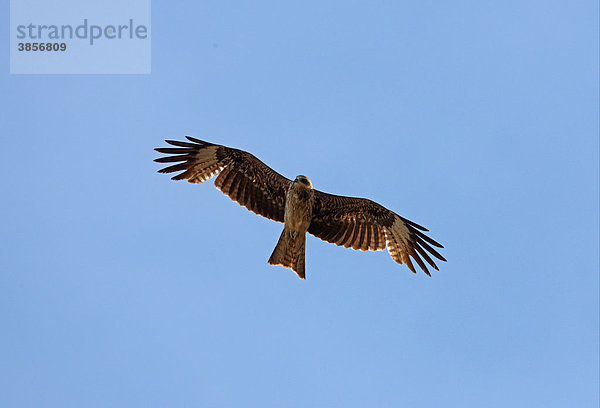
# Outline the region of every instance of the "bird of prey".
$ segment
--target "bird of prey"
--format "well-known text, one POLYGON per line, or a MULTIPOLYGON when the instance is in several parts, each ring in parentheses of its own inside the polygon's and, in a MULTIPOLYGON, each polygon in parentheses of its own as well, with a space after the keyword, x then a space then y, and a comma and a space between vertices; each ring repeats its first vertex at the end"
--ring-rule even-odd
POLYGON ((426 274, 431 276, 424 259, 434 269, 439 270, 429 254, 442 261, 447 260, 432 247, 444 247, 426 235, 427 229, 402 217, 371 200, 329 194, 314 189, 311 182, 306 176, 298 175, 293 181, 280 175, 251 154, 245 151, 214 144, 186 136, 188 141, 165 140, 172 147, 156 148, 157 152, 170 155, 154 160, 160 163, 177 163, 161 169, 159 173, 182 172, 174 176, 171 180, 186 180, 191 183, 202 183, 217 175, 215 186, 233 200, 255 213, 272 220, 284 223, 283 231, 267 263, 293 269, 300 279, 305 279, 305 245, 307 232, 325 241, 356 250, 375 251, 387 249, 393 260, 400 264, 406 264, 412 272, 416 273, 411 257, 426 274))

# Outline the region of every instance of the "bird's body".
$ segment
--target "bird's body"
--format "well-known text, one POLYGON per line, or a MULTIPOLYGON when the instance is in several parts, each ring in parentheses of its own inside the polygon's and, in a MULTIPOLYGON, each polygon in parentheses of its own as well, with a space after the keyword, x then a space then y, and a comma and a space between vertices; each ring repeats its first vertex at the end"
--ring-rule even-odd
POLYGON ((284 213, 284 229, 276 246, 268 262, 272 265, 280 265, 290 268, 296 272, 300 278, 305 278, 305 250, 306 234, 312 219, 312 210, 314 198, 314 191, 310 182, 305 176, 298 176, 290 185, 286 194, 285 208, 284 213))
POLYGON ((225 194, 250 210, 269 219, 284 223, 284 228, 277 244, 268 262, 274 265, 281 265, 295 271, 301 279, 305 279, 305 244, 307 232, 325 241, 359 250, 382 250, 387 248, 392 258, 398 263, 407 265, 411 271, 416 272, 410 257, 430 276, 427 267, 421 257, 434 269, 438 269, 428 253, 445 262, 445 258, 431 246, 444 247, 424 234, 425 228, 400 216, 380 205, 368 199, 339 196, 315 190, 307 177, 300 175, 293 181, 281 176, 248 152, 202 141, 188 136, 189 142, 167 141, 176 148, 156 148, 158 152, 172 155, 154 160, 161 163, 182 162, 163 168, 158 172, 167 173, 181 171, 173 180, 185 179, 192 183, 201 183, 218 174, 214 184, 225 194))
POLYGON ((306 233, 310 224, 312 217, 312 210, 314 198, 314 191, 311 184, 305 176, 298 176, 290 185, 286 194, 286 200, 284 216, 284 225, 292 231, 299 233, 306 233))

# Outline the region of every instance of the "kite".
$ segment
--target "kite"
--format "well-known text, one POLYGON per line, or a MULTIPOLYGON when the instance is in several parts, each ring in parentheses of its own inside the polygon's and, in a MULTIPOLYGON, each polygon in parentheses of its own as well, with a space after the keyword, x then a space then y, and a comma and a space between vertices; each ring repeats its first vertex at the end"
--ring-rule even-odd
POLYGON ((215 185, 220 191, 252 212, 272 220, 284 223, 283 231, 268 261, 269 264, 291 268, 301 279, 305 279, 305 254, 306 232, 324 241, 356 250, 369 251, 387 250, 394 261, 405 265, 416 274, 412 259, 427 275, 431 276, 427 264, 439 271, 430 255, 442 261, 447 260, 432 247, 443 248, 440 244, 426 235, 427 229, 368 199, 341 196, 325 193, 314 189, 310 180, 305 176, 299 175, 293 181, 282 176, 248 152, 210 143, 186 136, 188 141, 165 140, 172 147, 156 148, 157 152, 169 155, 154 160, 159 163, 177 163, 161 169, 159 173, 182 172, 174 176, 171 180, 186 180, 191 183, 202 183, 216 176, 215 185))

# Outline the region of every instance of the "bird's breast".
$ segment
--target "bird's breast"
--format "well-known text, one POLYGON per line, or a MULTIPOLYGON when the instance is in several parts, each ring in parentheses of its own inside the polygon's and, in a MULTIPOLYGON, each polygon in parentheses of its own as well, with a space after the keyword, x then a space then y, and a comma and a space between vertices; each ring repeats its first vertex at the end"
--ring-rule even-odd
POLYGON ((288 192, 286 198, 285 212, 284 221, 285 225, 295 231, 304 232, 308 229, 312 215, 312 211, 314 192, 313 190, 300 186, 292 186, 288 192))

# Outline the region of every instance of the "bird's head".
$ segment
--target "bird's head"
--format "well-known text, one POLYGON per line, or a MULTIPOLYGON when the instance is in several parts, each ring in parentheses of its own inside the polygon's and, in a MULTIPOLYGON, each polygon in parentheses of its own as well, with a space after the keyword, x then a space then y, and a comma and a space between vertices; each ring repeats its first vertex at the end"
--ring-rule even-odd
POLYGON ((300 183, 311 189, 313 188, 311 181, 306 176, 302 175, 298 175, 294 181, 296 183, 300 183))

